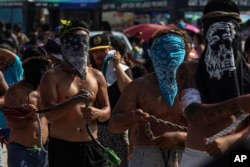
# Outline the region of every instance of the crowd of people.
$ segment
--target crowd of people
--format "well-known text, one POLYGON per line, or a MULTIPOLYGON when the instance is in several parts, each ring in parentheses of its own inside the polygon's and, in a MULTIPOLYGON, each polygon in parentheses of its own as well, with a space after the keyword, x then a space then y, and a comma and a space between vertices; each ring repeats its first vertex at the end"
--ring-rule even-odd
MULTIPOLYGON (((139 36, 135 37, 134 53, 127 53, 126 44, 116 38, 110 30, 90 37, 89 33, 90 29, 89 25, 81 20, 61 20, 60 31, 53 35, 48 33, 46 25, 42 36, 35 29, 27 36, 21 32, 21 28, 16 24, 13 32, 6 31, 4 24, 0 22, 0 126, 1 142, 7 146, 8 157, 8 167, 69 167, 103 167, 107 166, 122 167, 189 167, 214 166, 223 164, 229 166, 231 156, 230 152, 235 150, 246 149, 250 151, 249 142, 250 138, 249 119, 250 67, 249 63, 250 47, 250 35, 245 39, 244 50, 241 50, 240 17, 240 12, 236 4, 230 0, 212 0, 205 6, 201 20, 203 25, 201 34, 194 34, 177 25, 159 30, 147 41, 141 40, 139 36), (194 51, 197 55, 193 57, 194 51)), ((0 147, 0 167, 3 166, 2 147, 0 147)))

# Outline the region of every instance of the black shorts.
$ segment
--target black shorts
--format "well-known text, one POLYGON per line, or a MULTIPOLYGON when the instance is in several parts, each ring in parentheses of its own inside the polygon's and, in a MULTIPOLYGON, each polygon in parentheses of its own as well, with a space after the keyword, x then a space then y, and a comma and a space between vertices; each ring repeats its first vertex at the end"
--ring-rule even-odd
POLYGON ((50 137, 49 140, 48 154, 49 158, 49 167, 106 167, 107 163, 102 150, 94 141, 86 142, 70 142, 50 137))

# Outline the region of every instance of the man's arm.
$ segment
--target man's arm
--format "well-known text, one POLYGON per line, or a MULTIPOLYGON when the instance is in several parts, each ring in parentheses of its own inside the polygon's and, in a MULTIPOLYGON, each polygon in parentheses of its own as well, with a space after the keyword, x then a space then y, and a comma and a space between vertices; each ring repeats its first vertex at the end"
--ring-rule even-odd
POLYGON ((8 89, 4 97, 5 105, 5 106, 9 107, 4 109, 6 110, 3 111, 7 123, 10 128, 15 128, 15 129, 27 127, 28 126, 35 121, 34 111, 38 110, 37 109, 37 108, 34 104, 30 104, 22 105, 24 104, 19 104, 22 98, 23 92, 22 92, 18 89, 16 85, 14 85, 8 89), (22 109, 20 108, 27 110, 27 111, 20 110, 22 109))
MULTIPOLYGON (((195 101, 189 104, 185 107, 183 109, 184 114, 189 124, 191 124, 195 126, 206 126, 215 122, 217 122, 230 116, 230 115, 238 113, 241 109, 245 111, 250 112, 250 108, 249 101, 250 95, 245 95, 231 99, 218 103, 211 104, 207 104, 195 102, 195 101)), ((180 94, 184 90, 193 88, 197 90, 197 88, 195 82, 195 78, 196 68, 192 68, 196 65, 194 64, 188 64, 193 62, 186 62, 182 64, 181 65, 177 72, 177 81, 178 87, 180 94)), ((191 94, 190 97, 194 97, 191 94)), ((180 100, 182 98, 180 95, 180 100)))
MULTIPOLYGON (((56 79, 58 74, 56 74, 52 71, 54 70, 48 70, 43 76, 42 80, 41 78, 40 89, 41 101, 42 109, 44 109, 52 107, 59 104, 60 103, 58 99, 59 99, 58 94, 57 84, 57 80, 56 79)), ((67 104, 62 107, 58 107, 54 109, 53 110, 53 111, 46 112, 45 115, 47 117, 48 121, 52 122, 61 118, 64 116, 76 106, 80 101, 84 103, 84 99, 78 99, 80 100, 76 100, 67 104)), ((65 101, 69 100, 70 99, 65 99, 65 101)))
POLYGON ((250 126, 247 127, 238 132, 224 136, 216 138, 211 144, 206 145, 206 150, 209 154, 213 156, 218 155, 224 153, 228 150, 230 149, 244 140, 249 136, 250 132, 250 126))
POLYGON ((13 52, 7 49, 1 48, 0 49, 0 55, 7 59, 10 59, 8 60, 12 63, 10 64, 13 64, 17 55, 13 52))
POLYGON ((111 115, 109 122, 109 128, 111 132, 115 133, 119 133, 124 132, 135 124, 136 122, 134 118, 135 113, 137 108, 137 101, 138 101, 136 96, 138 95, 138 91, 140 88, 140 87, 137 82, 138 82, 138 80, 136 81, 132 81, 124 90, 121 94, 121 95, 112 112, 111 115))
POLYGON ((132 81, 132 76, 128 76, 126 72, 122 69, 120 62, 121 62, 121 56, 119 52, 117 52, 114 57, 113 60, 114 58, 115 75, 116 73, 117 82, 120 92, 122 92, 127 85, 132 81))
POLYGON ((105 78, 102 73, 98 71, 96 78, 98 79, 98 92, 96 96, 96 102, 98 109, 97 109, 99 113, 98 116, 98 121, 103 122, 109 119, 110 117, 110 113, 111 111, 109 99, 107 89, 107 85, 105 79, 105 78))
POLYGON ((4 105, 4 96, 6 92, 9 87, 5 80, 3 75, 1 71, 0 72, 0 107, 3 107, 4 105))

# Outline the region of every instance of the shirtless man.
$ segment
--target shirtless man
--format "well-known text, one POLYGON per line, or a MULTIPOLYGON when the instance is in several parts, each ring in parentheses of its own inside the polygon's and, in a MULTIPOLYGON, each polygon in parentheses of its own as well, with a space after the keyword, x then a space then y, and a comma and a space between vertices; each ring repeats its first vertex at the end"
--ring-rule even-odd
POLYGON ((97 138, 97 125, 96 120, 103 122, 110 118, 110 107, 105 78, 101 72, 90 67, 87 67, 87 63, 89 44, 89 35, 88 26, 82 21, 64 21, 62 23, 62 29, 60 38, 61 42, 62 54, 64 61, 60 64, 48 70, 44 75, 41 82, 41 100, 44 108, 49 108, 64 103, 63 107, 59 107, 49 112, 45 113, 47 118, 50 123, 49 154, 49 167, 70 166, 74 167, 79 166, 83 167, 98 166, 105 166, 106 161, 101 148, 97 146, 88 133, 85 124, 88 122, 95 138, 97 138), (82 94, 83 90, 90 92, 91 96, 82 99, 67 103, 70 99, 76 97, 76 95, 82 94))
POLYGON ((47 147, 48 129, 48 123, 46 119, 43 114, 35 114, 35 111, 39 110, 41 107, 40 95, 38 87, 42 76, 44 72, 48 69, 50 64, 49 57, 46 53, 44 49, 35 47, 33 47, 26 49, 23 55, 23 66, 25 79, 18 82, 8 89, 5 95, 5 107, 4 113, 7 123, 10 128, 10 133, 8 149, 8 166, 10 167, 25 166, 30 167, 35 166, 48 167, 47 147))
POLYGON ((175 79, 175 72, 181 62, 183 61, 186 54, 186 44, 187 42, 184 31, 176 27, 172 29, 165 29, 158 32, 152 39, 151 49, 152 59, 155 71, 131 82, 122 93, 120 98, 112 112, 109 124, 109 129, 114 133, 121 133, 132 127, 136 128, 133 144, 134 144, 133 150, 129 162, 129 166, 134 167, 142 166, 145 167, 151 167, 156 165, 161 167, 166 166, 172 166, 177 163, 176 160, 177 157, 173 158, 176 153, 179 153, 179 160, 184 146, 186 136, 186 132, 185 132, 187 124, 184 118, 176 95, 177 91, 177 87, 175 79), (167 125, 167 120, 174 124, 173 127, 167 125), (163 123, 158 123, 155 121, 160 121, 163 123))
POLYGON ((249 79, 250 70, 244 59, 238 50, 238 34, 240 18, 237 5, 233 1, 215 0, 206 5, 202 19, 204 27, 204 35, 207 45, 202 55, 200 60, 192 61, 187 61, 180 65, 177 74, 177 81, 180 94, 180 103, 185 116, 188 122, 188 130, 186 142, 186 147, 181 160, 180 167, 191 167, 202 166, 212 160, 216 156, 228 150, 244 136, 249 132, 249 126, 245 120, 248 115, 240 112, 240 110, 249 111, 249 105, 244 98, 250 95, 240 96, 250 92, 250 77, 249 79), (233 129, 226 128, 230 125, 233 125, 233 129), (225 100, 230 99, 229 102, 225 100))

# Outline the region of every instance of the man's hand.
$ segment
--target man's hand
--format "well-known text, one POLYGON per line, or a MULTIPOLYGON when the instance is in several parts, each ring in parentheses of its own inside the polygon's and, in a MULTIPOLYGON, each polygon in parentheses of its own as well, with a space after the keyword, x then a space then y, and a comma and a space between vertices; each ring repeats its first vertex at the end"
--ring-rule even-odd
POLYGON ((116 51, 113 57, 113 59, 114 67, 117 68, 118 67, 120 62, 121 62, 121 56, 119 52, 117 51, 116 51))
POLYGON ((178 145, 184 145, 184 144, 186 137, 186 132, 182 132, 178 131, 180 132, 166 132, 162 135, 157 137, 155 137, 154 143, 159 147, 163 149, 172 149, 176 147, 178 145))
POLYGON ((77 95, 82 96, 85 98, 80 100, 82 101, 80 102, 89 103, 93 102, 95 98, 94 93, 95 92, 90 92, 86 90, 83 89, 75 96, 79 96, 77 95))
POLYGON ((98 119, 99 115, 100 117, 100 112, 94 107, 83 107, 82 109, 81 107, 81 112, 82 112, 84 117, 86 121, 90 122, 94 120, 98 119))
POLYGON ((230 136, 222 136, 224 137, 219 137, 217 138, 211 143, 207 145, 206 146, 206 151, 212 156, 214 156, 222 154, 229 149, 232 144, 231 139, 230 141, 230 136))
POLYGON ((150 116, 148 113, 144 112, 142 112, 144 111, 140 109, 136 109, 135 111, 134 109, 134 114, 133 115, 134 119, 136 122, 141 121, 147 122, 150 116))

